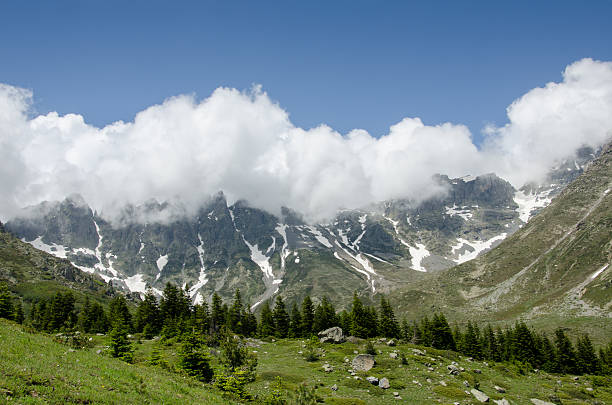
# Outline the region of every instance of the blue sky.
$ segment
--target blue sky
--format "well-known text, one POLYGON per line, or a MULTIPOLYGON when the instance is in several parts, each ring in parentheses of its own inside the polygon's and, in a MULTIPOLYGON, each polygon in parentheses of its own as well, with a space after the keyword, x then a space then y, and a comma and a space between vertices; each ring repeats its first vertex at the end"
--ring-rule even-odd
POLYGON ((361 127, 377 137, 388 132, 388 127, 406 117, 419 117, 429 126, 447 121, 469 125, 478 142, 480 130, 489 122, 501 125, 506 121, 505 108, 515 99, 531 89, 551 81, 560 81, 563 67, 583 57, 612 61, 612 1, 529 1, 525 2, 477 1, 376 2, 372 1, 262 1, 175 2, 165 1, 8 1, 0 4, 0 82, 34 90, 36 112, 80 113, 96 127, 118 120, 132 120, 136 112, 180 93, 194 93, 200 98, 208 97, 219 85, 245 89, 257 83, 290 114, 293 124, 308 128, 324 123, 343 133, 361 127))

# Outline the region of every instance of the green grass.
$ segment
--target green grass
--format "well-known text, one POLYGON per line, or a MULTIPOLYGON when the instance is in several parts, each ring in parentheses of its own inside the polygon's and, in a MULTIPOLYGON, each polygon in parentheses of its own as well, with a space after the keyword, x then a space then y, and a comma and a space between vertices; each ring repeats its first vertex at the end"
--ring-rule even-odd
MULTIPOLYGON (((305 360, 305 341, 298 339, 287 339, 264 343, 250 349, 257 352, 258 362, 256 381, 246 386, 256 405, 264 403, 280 377, 282 394, 291 404, 298 387, 303 384, 313 389, 320 402, 331 404, 392 404, 400 402, 415 404, 473 402, 473 397, 467 392, 476 385, 492 399, 505 398, 516 404, 528 403, 530 398, 549 400, 559 398, 565 404, 579 404, 612 403, 612 377, 581 376, 576 382, 571 376, 558 376, 541 372, 522 374, 517 366, 511 364, 471 362, 456 353, 420 347, 427 352, 425 356, 414 355, 410 349, 418 347, 407 343, 392 347, 376 342, 376 366, 368 372, 357 372, 358 380, 351 376, 349 371, 355 350, 363 354, 365 344, 321 345, 322 355, 319 361, 309 362, 305 360), (386 391, 365 381, 368 376, 387 377, 392 387, 386 391), (447 367, 453 360, 466 370, 457 376, 449 375, 447 367), (393 359, 388 355, 394 349, 406 354, 408 365, 402 365, 399 359, 393 359), (322 367, 327 362, 335 369, 327 374, 322 367), (494 389, 496 385, 506 388, 506 394, 500 394, 494 389), (393 392, 398 392, 403 401, 394 398, 393 392), (474 373, 473 369, 481 369, 481 374, 474 373), (330 388, 337 385, 337 392, 330 388), (463 385, 466 380, 470 387, 463 385)), ((224 404, 232 402, 210 385, 198 382, 177 371, 179 344, 175 341, 135 340, 135 364, 130 365, 96 351, 109 343, 107 336, 93 336, 92 347, 74 351, 67 346, 54 342, 50 336, 28 333, 21 326, 2 320, 0 324, 0 402, 10 400, 15 403, 188 403, 224 404), (159 350, 165 363, 163 367, 149 365, 149 360, 154 349, 159 350)), ((213 367, 219 367, 219 358, 214 352, 211 356, 213 367)))
MULTIPOLYGON (((0 402, 6 401, 25 404, 58 404, 73 403, 88 404, 92 403, 99 404, 137 403, 142 404, 180 404, 191 403, 224 404, 233 403, 203 384, 185 376, 149 366, 143 363, 133 365, 96 353, 96 347, 80 350, 71 349, 67 346, 55 342, 48 336, 25 332, 22 327, 4 320, 0 320, 0 402)), ((98 337, 95 343, 102 343, 98 337)))

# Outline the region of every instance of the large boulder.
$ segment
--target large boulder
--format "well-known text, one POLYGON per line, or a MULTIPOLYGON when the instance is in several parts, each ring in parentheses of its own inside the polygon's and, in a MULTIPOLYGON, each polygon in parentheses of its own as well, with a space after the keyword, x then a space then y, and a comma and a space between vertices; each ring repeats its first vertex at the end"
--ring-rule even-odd
POLYGON ((375 362, 374 356, 369 354, 359 354, 353 359, 352 364, 352 368, 357 371, 369 371, 374 366, 375 362))
POLYGON ((346 341, 346 339, 341 328, 339 327, 334 327, 327 329, 318 333, 319 338, 321 343, 342 343, 346 341))
POLYGON ((476 389, 473 389, 470 391, 475 398, 480 402, 489 402, 489 397, 484 393, 483 392, 476 389))

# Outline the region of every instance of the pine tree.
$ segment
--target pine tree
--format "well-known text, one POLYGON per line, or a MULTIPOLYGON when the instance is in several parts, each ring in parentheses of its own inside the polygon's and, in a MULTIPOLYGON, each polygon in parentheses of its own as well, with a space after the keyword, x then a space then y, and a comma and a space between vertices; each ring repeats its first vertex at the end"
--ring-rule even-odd
POLYGON ((14 313, 13 301, 10 293, 6 284, 2 282, 0 285, 0 318, 3 318, 12 320, 14 313))
POLYGON ((17 299, 15 304, 14 307, 14 318, 13 316, 14 321, 18 323, 19 324, 23 324, 25 318, 23 310, 23 307, 20 299, 17 299))
POLYGON ((411 343, 417 345, 423 345, 422 330, 419 324, 418 326, 417 321, 413 321, 413 327, 412 325, 413 335, 411 341, 411 343))
POLYGON ((191 317, 191 303, 184 290, 168 282, 165 288, 159 305, 161 318, 162 318, 165 329, 166 330, 170 331, 191 317))
POLYGON ((584 334, 577 342, 576 360, 577 364, 577 372, 584 374, 597 374, 601 372, 601 365, 588 334, 584 334))
POLYGON ((211 328, 213 333, 219 332, 225 323, 226 317, 225 313, 223 309, 223 303, 221 297, 215 292, 213 294, 211 306, 211 328))
POLYGON ((135 328, 137 332, 144 332, 145 338, 150 339, 160 332, 161 328, 160 317, 161 319, 161 313, 158 304, 157 299, 151 290, 147 290, 144 299, 138 306, 135 318, 135 328))
POLYGON ((110 342, 111 354, 113 357, 120 358, 125 361, 129 363, 133 362, 133 354, 134 350, 128 339, 127 334, 128 334, 124 324, 120 322, 117 322, 112 330, 110 334, 111 344, 110 342))
POLYGON ((275 335, 275 329, 274 320, 271 309, 267 300, 262 304, 261 315, 260 313, 259 333, 260 337, 266 337, 275 335))
POLYGON ((326 296, 324 296, 321 302, 315 310, 313 325, 313 331, 315 334, 319 332, 338 325, 338 322, 334 307, 326 296))
POLYGON ((116 329, 118 326, 128 332, 132 330, 132 317, 128 307, 127 302, 125 298, 122 294, 117 294, 111 301, 109 305, 109 318, 112 329, 116 329))
POLYGON ((289 330, 289 337, 301 337, 302 335, 301 327, 302 323, 301 315, 296 302, 294 302, 292 306, 290 321, 289 330))
POLYGON ((338 322, 340 327, 343 331, 343 333, 350 333, 351 321, 350 313, 345 310, 342 310, 338 316, 338 322))
POLYGON ((285 338, 288 336, 290 319, 288 314, 286 310, 284 302, 280 294, 276 299, 274 309, 272 313, 275 327, 275 336, 279 338, 285 338))
POLYGON ((407 341, 411 341, 413 336, 413 331, 412 326, 411 326, 406 318, 403 318, 401 324, 401 338, 407 341))
POLYGON ((540 340, 540 350, 542 358, 540 367, 545 371, 551 373, 559 372, 556 368, 556 360, 557 354, 556 354, 554 346, 546 335, 541 335, 540 340))
POLYGON ((243 319, 242 324, 242 334, 245 336, 250 337, 254 336, 257 332, 258 325, 256 316, 251 312, 250 306, 246 306, 243 312, 242 319, 243 319))
POLYGON ((193 324, 196 330, 201 334, 208 334, 210 329, 210 315, 208 310, 208 306, 206 302, 204 302, 195 305, 193 309, 193 324))
POLYGON ((373 306, 365 306, 365 323, 367 331, 367 335, 369 338, 378 336, 378 326, 379 322, 378 318, 378 314, 376 310, 373 306))
POLYGON ((227 325, 234 333, 241 333, 242 329, 241 320, 243 307, 241 297, 240 290, 236 289, 234 297, 234 301, 231 307, 228 312, 227 325))
POLYGON ((533 366, 537 365, 538 352, 537 351, 533 333, 529 329, 523 321, 516 324, 514 331, 514 338, 512 350, 513 356, 514 359, 525 363, 529 363, 533 366))
POLYGON ((91 311, 91 306, 89 296, 86 296, 84 304, 78 317, 78 325, 80 330, 87 333, 91 330, 91 327, 89 315, 91 311))
POLYGON ((204 349, 204 345, 200 338, 192 332, 188 331, 183 335, 183 342, 179 351, 179 366, 183 369, 190 375, 204 382, 209 382, 213 376, 213 370, 210 364, 209 357, 204 349))
POLYGON ((354 292, 351 310, 350 314, 351 320, 350 334, 356 337, 363 338, 369 338, 369 331, 367 327, 367 323, 366 316, 367 318, 366 310, 363 304, 359 298, 356 292, 354 292))
POLYGON ((482 359, 482 351, 480 334, 478 328, 469 321, 468 322, 467 328, 463 338, 463 346, 464 354, 472 357, 478 359, 482 359))
POLYGON ((566 374, 575 374, 577 370, 576 363, 576 355, 572 343, 567 337, 562 329, 558 328, 555 332, 555 343, 557 356, 556 363, 557 361, 556 369, 560 372, 566 374))
POLYGON ((314 315, 314 306, 310 297, 311 296, 306 296, 302 303, 301 309, 301 313, 302 323, 301 330, 304 336, 304 337, 308 337, 313 333, 314 315))
POLYGON ((484 358, 495 361, 500 361, 501 358, 499 346, 494 332, 490 324, 488 324, 484 331, 483 341, 484 343, 483 352, 484 358))
POLYGON ((378 326, 378 335, 389 338, 399 338, 400 334, 400 329, 391 306, 388 301, 381 295, 380 302, 380 318, 378 326))
POLYGON ((439 349, 448 350, 456 350, 456 346, 455 341, 453 337, 451 329, 446 319, 443 314, 434 314, 434 316, 431 325, 432 343, 432 347, 439 349))

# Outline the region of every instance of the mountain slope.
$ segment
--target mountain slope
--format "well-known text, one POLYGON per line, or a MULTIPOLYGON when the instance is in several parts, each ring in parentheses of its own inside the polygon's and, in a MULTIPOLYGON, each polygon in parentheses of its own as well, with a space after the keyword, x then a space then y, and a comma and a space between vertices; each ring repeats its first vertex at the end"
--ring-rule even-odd
POLYGON ((0 222, 0 281, 6 282, 11 290, 23 297, 27 303, 40 298, 48 298, 58 291, 69 289, 74 293, 80 303, 85 295, 100 302, 108 302, 114 291, 98 276, 91 274, 87 274, 76 268, 66 259, 59 258, 36 249, 32 246, 19 240, 12 235, 4 231, 4 228, 0 222))
MULTIPOLYGON (((474 260, 448 270, 431 280, 421 290, 409 289, 399 292, 397 296, 410 302, 428 308, 432 306, 454 313, 456 317, 477 316, 487 319, 510 319, 551 315, 568 318, 585 316, 612 317, 612 273, 609 268, 612 253, 612 144, 608 144, 603 150, 600 156, 587 167, 583 174, 562 191, 550 204, 518 231, 494 249, 474 260)), ((406 303, 406 311, 411 306, 406 303)))

